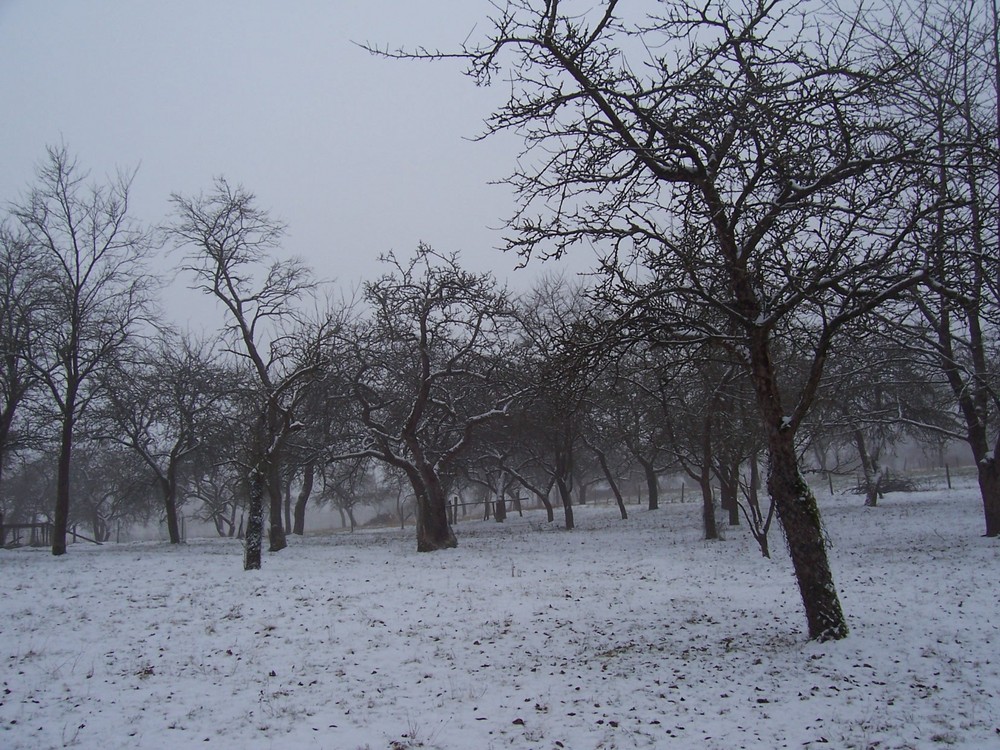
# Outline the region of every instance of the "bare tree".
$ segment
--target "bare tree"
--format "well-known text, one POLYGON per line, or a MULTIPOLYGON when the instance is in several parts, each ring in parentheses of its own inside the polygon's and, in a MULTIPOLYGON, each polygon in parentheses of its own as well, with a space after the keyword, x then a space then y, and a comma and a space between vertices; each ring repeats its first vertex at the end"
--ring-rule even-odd
POLYGON ((943 435, 968 443, 976 463, 987 536, 1000 536, 1000 371, 997 367, 1000 339, 1000 176, 1000 12, 996 2, 953 3, 942 0, 917 0, 896 6, 887 24, 881 15, 871 21, 888 52, 915 62, 905 84, 908 97, 901 106, 914 124, 913 138, 922 144, 923 178, 939 197, 937 209, 920 228, 930 272, 926 285, 911 297, 916 314, 907 320, 912 337, 910 351, 942 372, 961 417, 961 427, 950 429, 911 420, 914 425, 940 430, 943 435))
POLYGON ((489 133, 515 130, 529 147, 510 180, 520 200, 508 246, 527 255, 560 255, 581 242, 605 248, 606 300, 626 323, 619 331, 660 342, 703 340, 732 350, 751 376, 770 455, 768 486, 788 543, 812 639, 842 638, 849 632, 828 564, 818 506, 799 470, 794 437, 812 403, 831 343, 846 323, 916 284, 920 278, 902 251, 922 206, 907 172, 910 149, 904 129, 896 130, 890 116, 897 71, 857 49, 850 26, 833 26, 812 3, 762 0, 740 4, 679 2, 662 5, 642 19, 628 20, 624 3, 608 0, 588 11, 556 0, 541 4, 514 0, 498 5, 488 39, 464 50, 471 74, 484 84, 501 77, 511 90, 509 101, 488 120, 489 133), (775 343, 793 336, 811 353, 809 377, 792 390, 777 366, 775 343))
POLYGON ((183 491, 189 501, 195 501, 199 503, 197 515, 201 520, 212 522, 219 537, 244 537, 244 525, 245 499, 248 493, 246 486, 246 473, 241 471, 238 464, 227 460, 212 461, 208 460, 194 470, 184 483, 183 491))
POLYGON ((204 451, 207 443, 219 433, 221 421, 219 417, 229 384, 215 354, 207 343, 165 333, 157 343, 140 354, 136 362, 124 363, 106 376, 107 393, 98 409, 98 414, 106 424, 103 439, 123 445, 133 450, 152 474, 162 496, 164 514, 170 542, 176 544, 182 542, 178 518, 179 491, 183 484, 185 470, 197 451, 204 451))
POLYGON ((147 522, 155 509, 155 503, 150 502, 152 485, 147 467, 135 452, 115 443, 96 440, 87 440, 80 444, 74 458, 71 474, 71 484, 75 502, 70 518, 74 536, 78 535, 77 528, 78 522, 90 528, 92 536, 88 541, 102 543, 111 539, 117 528, 128 527, 134 524, 147 522))
MULTIPOLYGON (((567 530, 575 528, 572 493, 577 461, 583 448, 589 413, 592 407, 590 388, 600 369, 601 363, 576 356, 576 349, 581 340, 589 334, 589 303, 581 286, 573 287, 560 277, 544 277, 519 303, 520 332, 523 338, 517 375, 521 380, 521 395, 514 407, 510 435, 517 448, 505 467, 528 489, 543 499, 542 486, 555 487, 563 507, 564 523, 567 530), (539 470, 550 477, 550 481, 542 482, 529 478, 539 470)), ((550 521, 552 511, 545 500, 550 521)))
POLYGON ((41 326, 39 318, 46 300, 43 268, 27 239, 3 222, 0 226, 0 490, 2 485, 3 470, 10 454, 29 437, 23 429, 18 433, 15 429, 15 420, 23 414, 22 407, 32 393, 41 383, 37 372, 30 365, 30 353, 36 349, 41 326))
POLYGON ((46 161, 37 169, 37 185, 11 207, 11 214, 20 226, 25 241, 46 269, 46 303, 38 345, 31 351, 29 360, 51 395, 60 418, 58 470, 54 515, 53 554, 64 555, 70 506, 70 471, 76 426, 98 393, 99 376, 121 355, 148 309, 150 282, 141 263, 151 245, 150 235, 129 216, 129 193, 133 175, 119 174, 105 185, 86 184, 87 176, 63 148, 48 148, 46 161))
POLYGON ((276 552, 287 546, 281 516, 281 461, 287 439, 302 425, 295 417, 295 410, 308 393, 307 385, 320 369, 320 347, 316 343, 329 333, 325 321, 314 327, 302 318, 296 304, 317 287, 309 269, 297 258, 271 259, 285 230, 283 225, 257 206, 255 196, 241 186, 232 187, 224 178, 216 179, 212 192, 189 198, 173 194, 175 221, 165 229, 168 236, 185 249, 184 268, 194 279, 197 288, 221 302, 228 318, 225 333, 230 352, 242 361, 248 375, 246 397, 254 406, 253 424, 247 426, 251 445, 247 469, 249 498, 244 567, 248 570, 260 568, 265 492, 269 498, 269 549, 276 552), (308 336, 314 343, 303 356, 303 336, 308 336))
POLYGON ((390 271, 364 286, 364 299, 371 310, 371 317, 360 321, 342 340, 339 351, 344 363, 342 382, 348 390, 362 430, 343 439, 338 459, 374 458, 405 473, 416 499, 417 551, 432 551, 456 546, 457 541, 449 523, 446 479, 450 474, 449 463, 464 450, 479 425, 503 416, 513 396, 503 385, 511 381, 498 375, 506 364, 503 352, 510 344, 511 308, 504 290, 498 288, 491 276, 470 273, 461 269, 456 256, 441 254, 422 244, 411 260, 404 262, 391 255, 384 257, 390 271))

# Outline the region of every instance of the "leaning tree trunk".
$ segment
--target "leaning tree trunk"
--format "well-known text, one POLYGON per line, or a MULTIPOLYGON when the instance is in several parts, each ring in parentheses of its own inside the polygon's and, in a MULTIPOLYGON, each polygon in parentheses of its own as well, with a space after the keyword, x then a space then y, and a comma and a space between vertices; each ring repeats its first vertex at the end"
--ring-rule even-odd
MULTIPOLYGON (((807 618, 809 638, 816 640, 842 639, 848 635, 848 628, 834 583, 828 559, 818 505, 815 497, 802 477, 794 444, 795 430, 793 419, 783 409, 775 366, 771 358, 768 328, 752 325, 748 330, 751 373, 756 399, 766 433, 769 454, 768 489, 786 540, 807 618)), ((742 308, 748 312, 748 319, 754 320, 759 308, 744 269, 737 262, 734 266, 733 280, 735 295, 742 308)), ((813 364, 813 380, 805 386, 806 391, 817 386, 822 370, 822 359, 813 364)), ((734 258, 739 254, 729 250, 734 258)))
POLYGON ((545 509, 547 517, 547 522, 550 523, 554 521, 554 508, 547 492, 535 492, 536 496, 545 509))
POLYGON ((815 640, 841 639, 847 636, 848 629, 830 570, 817 501, 801 475, 790 430, 776 431, 770 440, 770 460, 767 489, 776 505, 777 514, 783 528, 807 617, 809 637, 815 640))
POLYGON ((457 540, 447 518, 447 497, 432 466, 424 466, 419 469, 413 468, 407 472, 414 490, 416 505, 417 552, 427 552, 457 547, 457 540))
POLYGON ((615 498, 622 520, 627 520, 628 515, 624 500, 619 487, 610 469, 606 456, 603 451, 594 448, 594 452, 598 459, 604 475, 615 498))
POLYGON ((296 499, 294 510, 292 533, 300 536, 304 534, 305 513, 308 500, 310 496, 314 485, 315 471, 315 461, 310 461, 305 464, 302 485, 296 499))

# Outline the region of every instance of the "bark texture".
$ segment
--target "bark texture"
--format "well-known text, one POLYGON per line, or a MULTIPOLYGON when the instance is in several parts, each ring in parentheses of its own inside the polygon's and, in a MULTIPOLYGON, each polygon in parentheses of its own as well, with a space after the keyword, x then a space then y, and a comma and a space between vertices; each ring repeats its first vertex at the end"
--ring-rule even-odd
POLYGON ((793 444, 790 439, 772 441, 768 482, 768 490, 776 505, 777 513, 783 528, 807 617, 809 637, 815 640, 842 639, 848 634, 848 629, 830 569, 818 506, 815 497, 800 474, 793 444))
POLYGON ((254 466, 250 471, 248 478, 248 495, 247 520, 245 540, 244 570, 257 570, 261 569, 263 526, 263 499, 265 491, 265 474, 258 466, 254 466))

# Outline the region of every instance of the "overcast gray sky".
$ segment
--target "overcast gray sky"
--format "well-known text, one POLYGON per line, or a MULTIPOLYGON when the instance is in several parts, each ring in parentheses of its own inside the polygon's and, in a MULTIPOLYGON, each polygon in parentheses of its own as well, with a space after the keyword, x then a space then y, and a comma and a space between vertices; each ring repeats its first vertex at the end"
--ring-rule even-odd
POLYGON ((168 196, 173 191, 190 194, 209 188, 213 176, 222 175, 256 192, 262 205, 289 224, 287 251, 305 257, 321 276, 349 284, 379 272, 374 257, 388 249, 406 255, 422 240, 443 251, 461 250, 467 266, 479 270, 489 267, 522 288, 542 270, 540 265, 512 274, 517 259, 499 253, 499 227, 513 207, 507 187, 487 184, 508 174, 520 145, 512 138, 472 142, 504 91, 477 88, 458 62, 427 63, 378 59, 353 44, 358 41, 409 47, 456 49, 467 36, 486 33, 491 5, 485 0, 0 0, 0 101, 4 114, 0 150, 0 202, 15 199, 29 185, 47 144, 64 144, 95 177, 138 166, 133 195, 140 219, 159 223, 169 211, 168 196))

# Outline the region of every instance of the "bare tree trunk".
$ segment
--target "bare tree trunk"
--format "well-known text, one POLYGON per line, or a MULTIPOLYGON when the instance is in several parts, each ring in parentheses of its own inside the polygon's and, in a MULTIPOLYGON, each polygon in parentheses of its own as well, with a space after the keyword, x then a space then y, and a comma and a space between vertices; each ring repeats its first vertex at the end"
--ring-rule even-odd
POLYGON ((611 472, 605 454, 601 450, 594 449, 594 452, 598 459, 605 477, 607 480, 615 498, 619 509, 622 520, 627 520, 628 516, 627 511, 620 489, 611 472))
POLYGON ((494 501, 493 516, 495 521, 502 524, 506 519, 507 515, 506 500, 504 489, 506 485, 502 476, 497 479, 498 484, 494 492, 494 501))
POLYGON ((763 523, 763 517, 760 509, 758 493, 760 486, 760 477, 758 455, 756 450, 750 458, 750 473, 748 483, 747 499, 750 506, 754 524, 759 525, 763 523))
POLYGON ((549 497, 548 492, 536 492, 536 495, 546 510, 547 520, 550 523, 554 521, 554 508, 549 497))
MULTIPOLYGON (((794 444, 795 428, 793 420, 783 409, 774 363, 771 359, 769 333, 766 329, 754 327, 748 332, 751 373, 756 399, 767 435, 769 456, 768 489, 784 532, 807 618, 809 637, 814 640, 843 639, 849 633, 829 564, 818 505, 815 497, 801 476, 794 444)), ((732 280, 736 299, 748 310, 759 309, 744 269, 734 262, 732 280)), ((823 357, 814 361, 812 380, 805 385, 806 392, 819 386, 823 357)), ((739 254, 730 249, 730 255, 734 258, 739 254)))
POLYGON ((984 506, 986 528, 985 537, 1000 537, 1000 459, 995 455, 991 458, 984 458, 978 461, 977 466, 978 481, 984 506))
POLYGON ((657 510, 659 506, 658 501, 659 496, 658 477, 652 463, 640 457, 636 457, 643 469, 648 490, 648 510, 657 510))
POLYGON ((282 481, 284 519, 284 530, 292 530, 291 507, 291 485, 292 477, 290 476, 282 481))
POLYGON ((429 466, 423 466, 418 469, 414 467, 406 470, 414 490, 416 507, 417 552, 426 552, 457 547, 457 540, 447 519, 447 498, 433 468, 429 466))
POLYGON ((277 552, 287 547, 287 540, 282 520, 282 504, 283 498, 280 473, 280 463, 277 456, 272 454, 267 459, 267 492, 269 499, 269 552, 277 552))
POLYGON ((768 480, 768 490, 775 503, 778 516, 783 528, 807 617, 809 637, 816 640, 839 639, 846 637, 848 630, 830 568, 816 499, 800 474, 792 440, 787 431, 773 435, 770 441, 770 462, 768 480))
POLYGON ((709 540, 715 540, 719 538, 715 512, 714 500, 711 483, 712 448, 711 439, 711 418, 707 415, 703 425, 701 466, 699 476, 699 484, 702 495, 704 539, 709 540))
POLYGON ((56 496, 53 524, 52 554, 57 556, 65 554, 67 546, 66 540, 70 500, 70 473, 73 439, 73 410, 76 405, 67 403, 62 423, 60 450, 58 461, 56 496))
POLYGON ((180 530, 177 516, 176 499, 176 485, 166 478, 162 478, 160 483, 164 501, 164 509, 168 532, 169 540, 171 544, 180 544, 181 540, 180 530))
POLYGON ((719 480, 720 488, 720 506, 728 512, 728 525, 737 527, 740 523, 739 503, 740 464, 731 458, 724 463, 720 460, 719 480))
POLYGON ((565 529, 570 530, 575 529, 572 495, 571 490, 563 476, 557 477, 557 484, 564 511, 565 529))
POLYGON ((572 461, 569 451, 560 450, 556 451, 555 464, 555 479, 564 511, 565 529, 570 530, 575 528, 571 487, 572 479, 572 461))
POLYGON ((731 526, 739 526, 740 520, 738 501, 739 489, 739 480, 731 476, 724 479, 720 478, 720 503, 722 508, 728 512, 728 524, 731 526))
POLYGON ((304 534, 305 511, 314 485, 315 469, 315 462, 311 460, 305 464, 302 485, 296 499, 294 510, 294 520, 292 529, 292 533, 300 536, 304 534))
POLYGON ((261 557, 263 533, 263 498, 265 491, 265 474, 259 465, 254 465, 249 472, 248 481, 249 492, 247 514, 247 522, 245 532, 245 547, 244 570, 259 570, 261 566, 261 557))
POLYGON ((702 497, 703 522, 704 536, 705 540, 718 540, 719 536, 715 512, 713 492, 710 481, 700 481, 702 497))
POLYGON ((863 433, 860 429, 854 429, 854 437, 862 469, 865 486, 865 507, 876 507, 881 477, 874 460, 868 452, 863 433))

